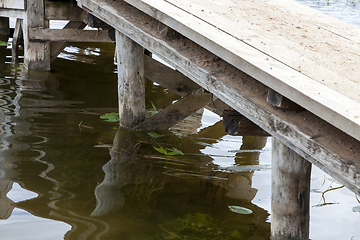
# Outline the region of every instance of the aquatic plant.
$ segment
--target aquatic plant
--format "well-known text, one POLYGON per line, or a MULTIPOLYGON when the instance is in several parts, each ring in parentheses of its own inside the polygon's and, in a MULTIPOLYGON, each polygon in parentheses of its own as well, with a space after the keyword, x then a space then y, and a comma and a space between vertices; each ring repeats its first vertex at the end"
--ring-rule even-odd
POLYGON ((155 105, 152 101, 150 101, 153 109, 152 110, 148 110, 148 112, 152 115, 153 115, 159 112, 159 109, 158 111, 155 105))
POLYGON ((112 112, 110 113, 106 113, 100 116, 100 118, 104 120, 104 121, 111 122, 118 122, 119 120, 119 113, 112 112))
POLYGON ((252 210, 242 207, 238 206, 228 206, 230 211, 235 212, 233 213, 244 214, 251 214, 252 212, 252 210))
POLYGON ((185 155, 184 154, 181 150, 179 150, 176 148, 175 147, 171 148, 164 148, 161 146, 158 148, 154 146, 153 148, 157 151, 167 156, 181 155, 185 155))
POLYGON ((9 44, 7 42, 1 41, 0 42, 0 46, 8 46, 9 44))
POLYGON ((240 232, 236 229, 225 224, 220 224, 211 217, 211 215, 198 212, 191 214, 192 213, 185 214, 184 217, 165 222, 159 225, 160 229, 163 231, 154 238, 153 236, 147 239, 185 239, 198 240, 210 239, 223 240, 244 239, 240 232))

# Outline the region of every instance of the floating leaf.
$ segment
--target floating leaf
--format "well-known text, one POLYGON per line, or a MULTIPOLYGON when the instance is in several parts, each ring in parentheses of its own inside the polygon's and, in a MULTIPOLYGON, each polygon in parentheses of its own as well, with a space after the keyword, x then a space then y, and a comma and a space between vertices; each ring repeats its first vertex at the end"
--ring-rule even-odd
POLYGON ((252 212, 252 210, 242 207, 238 206, 228 206, 230 210, 231 211, 235 213, 244 214, 251 214, 252 212))
POLYGON ((151 137, 156 139, 161 137, 163 136, 159 134, 154 132, 148 132, 147 134, 151 137))
POLYGON ((174 147, 172 149, 166 148, 169 150, 173 152, 174 153, 176 154, 174 155, 184 155, 184 153, 180 150, 179 150, 174 147))
POLYGON ((113 113, 107 113, 100 116, 100 118, 108 122, 118 122, 119 120, 119 113, 111 112, 113 113))
POLYGON ((159 148, 155 147, 154 148, 154 149, 163 154, 169 156, 179 155, 183 155, 185 154, 181 151, 173 147, 174 148, 168 148, 164 149, 161 145, 159 148))
POLYGON ((6 42, 0 41, 0 46, 8 46, 8 43, 6 42))

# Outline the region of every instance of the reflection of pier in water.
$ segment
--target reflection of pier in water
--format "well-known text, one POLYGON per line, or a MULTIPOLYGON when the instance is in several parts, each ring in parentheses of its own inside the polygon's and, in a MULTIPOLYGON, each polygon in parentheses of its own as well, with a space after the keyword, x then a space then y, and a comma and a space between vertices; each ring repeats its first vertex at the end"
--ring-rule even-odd
MULTIPOLYGON (((219 212, 230 219, 228 209, 223 209, 233 203, 242 204, 252 209, 260 217, 256 219, 246 219, 248 225, 254 224, 262 237, 268 237, 270 232, 269 225, 266 221, 268 213, 262 209, 250 204, 258 190, 251 187, 252 177, 255 167, 259 164, 258 159, 261 149, 265 146, 267 137, 243 137, 243 143, 234 160, 234 166, 252 166, 252 168, 241 171, 228 171, 220 170, 219 166, 214 165, 212 156, 202 155, 198 158, 188 159, 194 154, 200 156, 201 149, 206 147, 201 144, 197 145, 196 141, 188 136, 188 142, 196 153, 187 153, 183 156, 168 157, 148 154, 149 148, 156 143, 145 140, 150 138, 145 132, 138 132, 120 127, 116 134, 112 147, 109 152, 112 159, 102 167, 106 177, 96 188, 95 193, 97 204, 90 216, 101 217, 117 213, 136 215, 142 214, 154 219, 160 217, 152 215, 151 211, 157 211, 157 215, 162 216, 164 210, 168 214, 192 212, 193 204, 207 212, 210 208, 212 213, 219 212), (129 209, 137 209, 137 212, 129 212, 129 209), (166 206, 170 204, 166 201, 172 202, 169 210, 166 206), (132 208, 128 206, 138 206, 132 208)), ((220 139, 225 135, 221 121, 220 123, 202 130, 196 135, 196 139, 200 139, 209 143, 215 143, 216 139, 220 139), (205 132, 207 138, 202 139, 205 132), (210 138, 208 132, 212 132, 210 138)), ((172 142, 164 136, 162 143, 172 142)), ((238 224, 242 221, 236 218, 231 219, 238 224)), ((176 128, 181 128, 181 122, 176 128)))
MULTIPOLYGON (((49 132, 46 125, 33 122, 32 118, 40 116, 51 108, 51 112, 64 113, 78 112, 79 108, 73 110, 68 107, 79 102, 63 100, 61 94, 57 89, 59 82, 49 73, 41 72, 23 71, 20 66, 5 64, 5 60, 1 66, 6 66, 12 69, 2 69, 2 73, 10 72, 11 78, 2 78, 2 89, 0 109, 2 113, 0 163, 0 219, 8 219, 15 207, 23 209, 35 216, 61 221, 70 224, 72 229, 65 235, 65 239, 98 239, 108 231, 108 225, 100 220, 81 215, 61 206, 62 202, 71 200, 76 195, 64 189, 59 180, 49 176, 49 173, 55 169, 55 165, 46 160, 47 155, 53 153, 38 147, 50 140, 45 136, 49 132), (38 197, 14 203, 7 195, 12 188, 14 182, 19 183, 22 187, 38 194, 38 197), (26 168, 29 172, 23 171, 26 166, 26 162, 31 162, 39 166, 35 173, 26 168), (39 176, 35 179, 28 180, 27 174, 39 176)), ((8 49, 1 48, 1 57, 9 55, 8 49)))

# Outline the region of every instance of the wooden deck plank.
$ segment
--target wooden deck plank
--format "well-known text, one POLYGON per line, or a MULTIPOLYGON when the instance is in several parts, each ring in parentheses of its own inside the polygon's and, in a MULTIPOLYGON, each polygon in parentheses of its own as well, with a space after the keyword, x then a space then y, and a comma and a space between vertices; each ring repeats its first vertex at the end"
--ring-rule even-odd
POLYGON ((158 22, 121 1, 116 2, 103 0, 78 0, 78 2, 88 9, 98 18, 114 27, 136 41, 142 46, 176 66, 179 71, 215 95, 223 101, 278 139, 303 157, 342 183, 357 194, 360 194, 360 142, 349 136, 308 111, 296 112, 291 111, 285 112, 272 106, 266 100, 268 87, 221 60, 214 55, 186 39, 175 40, 166 38, 157 31, 158 22))
POLYGON ((24 0, 0 0, 0 8, 1 8, 18 9, 23 10, 25 9, 25 5, 24 0))
MULTIPOLYGON (((146 0, 126 0, 126 1, 179 32, 248 74, 288 98, 332 124, 348 134, 360 140, 360 104, 354 96, 359 94, 360 90, 358 84, 352 84, 350 80, 346 81, 340 74, 332 72, 333 68, 326 68, 316 63, 308 62, 307 66, 320 77, 317 80, 297 70, 289 64, 272 57, 261 49, 250 45, 242 39, 237 37, 214 25, 177 6, 163 0, 156 1, 146 0), (341 85, 347 87, 341 94, 334 86, 341 85), (327 87, 323 82, 336 79, 340 83, 334 82, 327 87), (347 96, 352 95, 351 99, 347 96)), ((360 51, 360 47, 351 41, 353 52, 354 62, 360 62, 360 56, 355 53, 360 51)), ((289 59, 307 60, 291 48, 289 59)), ((282 47, 282 42, 273 47, 276 50, 280 48, 280 54, 287 50, 282 47)), ((228 25, 236 24, 236 27, 243 31, 242 24, 237 24, 233 22, 228 22, 228 25)), ((335 55, 341 57, 335 49, 330 56, 335 55)), ((295 26, 293 29, 302 30, 302 27, 295 26)), ((327 43, 327 38, 334 37, 333 34, 325 39, 323 42, 327 43)), ((269 13, 277 9, 269 9, 269 13)), ((267 12, 255 16, 259 17, 267 12)), ((323 33, 329 34, 329 30, 323 33)), ((212 4, 205 4, 206 7, 212 4)), ((296 22, 303 22, 297 19, 296 22)), ((286 28, 286 31, 292 31, 286 28)), ((251 42, 255 40, 250 38, 251 42)), ((97 1, 104 3, 105 1, 97 1)), ((334 48, 331 44, 330 48, 334 48)), ((356 67, 353 71, 357 71, 356 67)))

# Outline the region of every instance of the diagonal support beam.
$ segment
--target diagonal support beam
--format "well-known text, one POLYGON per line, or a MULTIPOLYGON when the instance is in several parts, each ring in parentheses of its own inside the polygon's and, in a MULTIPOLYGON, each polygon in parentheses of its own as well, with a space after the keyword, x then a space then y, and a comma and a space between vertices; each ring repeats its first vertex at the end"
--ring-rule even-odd
POLYGON ((153 116, 145 121, 135 128, 137 130, 162 130, 167 129, 171 127, 178 122, 184 119, 193 113, 210 103, 212 97, 212 93, 206 92, 202 89, 199 89, 194 92, 190 94, 168 107, 153 116))
MULTIPOLYGON (((64 41, 62 42, 51 42, 50 49, 51 54, 50 58, 50 62, 53 62, 59 54, 68 44, 68 43, 64 41)), ((71 21, 62 29, 83 29, 86 25, 83 21, 71 21)))

